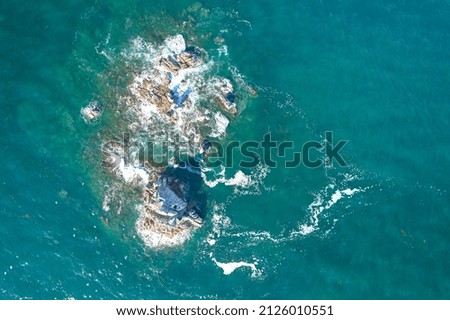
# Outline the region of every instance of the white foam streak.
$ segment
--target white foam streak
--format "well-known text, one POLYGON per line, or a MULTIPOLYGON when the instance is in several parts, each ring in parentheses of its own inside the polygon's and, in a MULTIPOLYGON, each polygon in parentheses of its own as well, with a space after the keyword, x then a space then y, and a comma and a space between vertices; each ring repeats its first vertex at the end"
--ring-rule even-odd
POLYGON ((300 225, 298 231, 294 230, 292 234, 298 233, 304 236, 309 234, 315 231, 319 228, 319 217, 324 211, 329 209, 339 201, 344 198, 351 198, 354 194, 365 191, 364 189, 355 188, 353 189, 344 189, 342 190, 336 189, 327 202, 324 197, 328 190, 333 190, 336 186, 332 184, 329 184, 322 193, 316 194, 315 200, 308 206, 308 210, 311 214, 309 222, 300 225))
POLYGON ((225 178, 225 168, 223 167, 222 166, 221 170, 217 176, 212 180, 208 180, 205 173, 208 170, 203 170, 201 174, 205 184, 212 188, 216 187, 219 184, 224 184, 228 186, 235 186, 244 187, 248 186, 251 182, 251 176, 249 176, 245 175, 242 171, 238 170, 233 177, 229 179, 225 178))
POLYGON ((250 263, 242 261, 238 262, 231 262, 223 263, 219 262, 214 258, 212 258, 212 260, 217 266, 223 270, 223 274, 225 275, 229 275, 239 268, 246 267, 250 268, 252 271, 252 276, 258 276, 260 272, 259 271, 256 267, 256 263, 250 263))
POLYGON ((241 170, 237 171, 234 177, 225 181, 225 185, 230 186, 235 186, 244 187, 248 186, 251 182, 251 177, 246 175, 241 171, 239 171, 241 170))
POLYGON ((216 130, 209 136, 214 137, 220 137, 225 135, 227 127, 228 127, 229 121, 222 113, 217 112, 214 114, 214 118, 216 123, 216 130))
POLYGON ((252 174, 247 175, 240 170, 237 171, 232 178, 226 178, 226 170, 224 166, 221 167, 219 172, 215 172, 215 169, 203 168, 201 174, 203 180, 205 184, 211 188, 215 187, 219 184, 223 184, 227 186, 232 186, 236 187, 235 191, 244 194, 260 194, 260 186, 263 185, 263 181, 267 176, 271 169, 267 166, 261 165, 257 165, 251 173, 252 174), (212 175, 214 179, 210 179, 207 177, 212 175))

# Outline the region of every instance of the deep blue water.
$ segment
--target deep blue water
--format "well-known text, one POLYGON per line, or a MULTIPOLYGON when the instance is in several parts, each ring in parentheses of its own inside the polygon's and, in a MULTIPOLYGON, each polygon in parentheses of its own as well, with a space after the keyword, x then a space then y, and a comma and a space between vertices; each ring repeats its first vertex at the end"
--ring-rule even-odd
POLYGON ((446 1, 302 1, 294 2, 264 1, 211 1, 199 7, 188 1, 110 1, 94 4, 90 1, 43 1, 4 2, 0 3, 1 118, 0 235, 0 297, 4 299, 184 299, 189 298, 288 299, 450 299, 450 222, 448 169, 450 165, 449 123, 450 119, 450 3, 446 1), (147 248, 134 231, 135 211, 131 204, 118 216, 101 210, 108 177, 98 172, 95 159, 98 134, 114 128, 108 109, 98 125, 88 125, 80 118, 80 108, 93 99, 111 102, 117 99, 129 79, 119 53, 136 37, 157 41, 180 32, 215 58, 220 73, 231 63, 259 93, 229 126, 229 139, 261 139, 269 130, 277 140, 291 140, 300 146, 308 140, 322 140, 326 131, 333 131, 335 139, 349 140, 342 153, 350 166, 318 169, 273 167, 264 178, 257 169, 252 179, 261 180, 250 189, 240 190, 221 185, 205 189, 209 199, 205 225, 188 242, 177 248, 158 250, 147 248), (256 267, 240 267, 227 276, 217 264, 243 261, 256 267), (229 56, 219 56, 214 38, 220 34, 225 40, 229 56), (183 29, 182 21, 191 21, 192 30, 183 29), (213 236, 216 244, 205 241, 213 236), (311 228, 302 234, 302 226, 311 228), (102 52, 115 58, 108 60, 102 52))

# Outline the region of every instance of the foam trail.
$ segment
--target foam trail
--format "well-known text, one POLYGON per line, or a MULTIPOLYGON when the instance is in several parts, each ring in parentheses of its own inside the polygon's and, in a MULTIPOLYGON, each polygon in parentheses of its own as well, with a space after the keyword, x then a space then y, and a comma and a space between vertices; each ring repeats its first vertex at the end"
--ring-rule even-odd
MULTIPOLYGON (((337 203, 350 198, 359 193, 364 192, 372 187, 356 187, 350 188, 345 184, 358 178, 354 176, 345 176, 345 180, 342 183, 340 188, 337 187, 335 182, 329 184, 322 190, 316 194, 313 202, 308 206, 307 210, 310 214, 308 221, 293 229, 289 229, 278 234, 272 234, 268 231, 261 230, 239 231, 241 227, 233 224, 225 212, 226 208, 224 204, 214 205, 213 212, 211 220, 213 224, 212 229, 206 240, 208 244, 212 247, 220 243, 222 238, 226 238, 228 242, 232 239, 246 239, 242 242, 239 240, 239 243, 253 245, 269 242, 279 244, 305 237, 319 229, 320 219, 323 214, 337 203)), ((334 218, 331 229, 324 232, 324 236, 328 234, 332 228, 334 228, 338 220, 334 218)))
POLYGON ((352 189, 347 188, 342 190, 337 189, 331 196, 329 200, 325 202, 325 195, 329 189, 333 189, 336 187, 332 184, 329 184, 324 191, 316 195, 316 199, 308 206, 308 210, 311 214, 310 221, 299 226, 300 230, 297 231, 293 230, 292 235, 298 233, 304 236, 309 234, 315 231, 319 228, 319 217, 324 211, 329 209, 339 201, 344 198, 351 198, 354 194, 365 191, 365 189, 356 188, 352 189))
POLYGON ((218 262, 215 258, 212 258, 212 260, 217 266, 223 270, 223 274, 225 275, 229 275, 239 268, 246 267, 250 268, 252 271, 252 275, 255 275, 259 273, 258 271, 259 271, 256 267, 255 263, 250 263, 242 261, 238 262, 234 262, 222 263, 218 262))
POLYGON ((235 186, 235 191, 241 194, 260 194, 260 188, 263 184, 264 179, 266 178, 270 171, 270 168, 267 166, 259 164, 251 173, 247 175, 240 170, 237 171, 232 178, 226 178, 225 166, 221 167, 219 172, 215 172, 214 169, 202 168, 201 176, 205 184, 211 188, 215 187, 219 184, 223 184, 227 186, 235 186), (207 178, 212 174, 213 179, 207 178))
POLYGON ((237 186, 244 187, 248 186, 251 182, 251 176, 249 176, 245 175, 242 171, 238 170, 233 177, 229 179, 225 178, 225 168, 222 168, 222 169, 219 174, 219 178, 215 178, 214 180, 208 180, 206 176, 205 171, 202 172, 202 177, 206 185, 207 185, 211 188, 215 187, 219 184, 224 184, 228 186, 237 186))

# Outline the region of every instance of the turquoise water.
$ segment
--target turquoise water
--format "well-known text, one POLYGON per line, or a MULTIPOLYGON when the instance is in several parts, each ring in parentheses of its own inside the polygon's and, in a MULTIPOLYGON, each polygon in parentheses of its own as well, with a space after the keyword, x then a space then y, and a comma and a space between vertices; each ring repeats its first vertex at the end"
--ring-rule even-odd
MULTIPOLYGON (((449 3, 441 0, 426 4, 421 1, 396 2, 380 1, 305 1, 282 4, 272 1, 212 1, 196 7, 191 1, 132 2, 48 1, 15 3, 4 0, 0 5, 1 116, 1 154, 3 173, 0 178, 0 219, 0 297, 4 299, 184 299, 188 298, 289 299, 449 299, 450 285, 449 228, 450 224, 448 168, 450 163, 449 123, 450 115, 449 3), (209 198, 205 224, 188 242, 176 248, 156 250, 145 246, 134 229, 135 207, 127 202, 120 215, 101 209, 106 188, 114 179, 97 168, 98 139, 114 130, 115 114, 107 108, 99 124, 89 126, 80 118, 80 108, 95 98, 111 106, 123 93, 131 73, 120 53, 130 49, 130 42, 137 37, 156 42, 180 32, 192 43, 204 48, 215 61, 219 74, 232 64, 259 93, 229 126, 227 139, 260 139, 269 130, 278 140, 293 140, 298 146, 311 139, 322 140, 325 131, 333 131, 336 139, 350 140, 343 153, 349 164, 349 168, 273 168, 265 174, 261 168, 246 172, 257 182, 247 190, 221 185, 204 189, 209 198), (243 261, 254 267, 244 266, 225 276, 220 264, 243 261), (220 55, 213 39, 220 34, 225 40, 229 56, 220 55)), ((124 189, 124 199, 132 192, 124 189)))

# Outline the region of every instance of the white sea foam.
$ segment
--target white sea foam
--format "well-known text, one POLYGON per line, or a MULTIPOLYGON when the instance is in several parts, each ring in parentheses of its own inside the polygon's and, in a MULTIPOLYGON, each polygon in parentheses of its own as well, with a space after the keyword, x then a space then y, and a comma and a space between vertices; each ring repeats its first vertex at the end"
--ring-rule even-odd
POLYGON ((103 112, 103 110, 99 102, 98 102, 94 100, 90 102, 89 103, 89 104, 84 107, 80 108, 80 113, 84 121, 89 124, 95 124, 101 116, 103 112))
POLYGON ((226 205, 223 203, 219 204, 215 203, 212 208, 212 216, 211 218, 212 226, 211 230, 206 239, 207 243, 212 247, 220 243, 223 238, 229 246, 235 238, 239 239, 244 238, 246 244, 255 245, 255 244, 268 241, 274 243, 280 243, 289 240, 282 235, 274 236, 267 231, 237 231, 242 228, 233 224, 230 218, 226 213, 226 205))
POLYGON ((258 263, 250 263, 242 261, 236 262, 231 262, 223 263, 219 262, 214 258, 212 258, 212 260, 217 266, 223 270, 223 274, 225 275, 229 275, 239 268, 246 267, 250 268, 252 271, 252 276, 255 277, 259 276, 261 272, 257 269, 256 264, 258 263))
MULTIPOLYGON (((170 77, 169 89, 181 92, 192 90, 186 100, 190 102, 189 107, 185 107, 172 108, 173 116, 171 119, 164 114, 161 114, 157 107, 148 103, 147 99, 141 100, 141 105, 137 108, 131 104, 131 109, 135 110, 138 117, 140 129, 146 128, 152 131, 156 128, 164 124, 166 133, 172 132, 184 140, 189 142, 188 138, 198 136, 198 127, 201 126, 210 130, 208 135, 212 137, 224 137, 229 121, 221 112, 215 112, 212 117, 209 110, 200 107, 200 102, 204 100, 211 102, 217 91, 212 84, 218 81, 224 82, 227 80, 221 78, 215 77, 209 80, 207 75, 210 71, 214 61, 210 61, 206 63, 200 63, 195 66, 180 70, 175 74, 170 77)), ((139 99, 140 95, 139 92, 145 80, 150 78, 153 82, 163 84, 165 76, 167 72, 163 67, 158 65, 160 57, 164 55, 157 51, 151 61, 149 68, 144 70, 140 75, 138 75, 130 85, 130 91, 139 99)), ((180 50, 170 45, 172 51, 180 50)))
POLYGON ((169 237, 160 233, 151 231, 137 224, 136 228, 139 235, 142 239, 146 246, 153 248, 175 247, 180 245, 187 241, 187 240, 191 238, 191 232, 187 231, 177 233, 174 237, 169 237))
POLYGON ((140 111, 142 116, 145 121, 147 121, 158 113, 157 108, 155 105, 148 103, 142 103, 140 106, 140 111))
POLYGON ((252 29, 252 25, 250 21, 242 19, 238 20, 236 22, 245 24, 250 30, 252 29))
POLYGON ((191 238, 192 234, 190 230, 185 230, 171 235, 150 230, 144 225, 145 223, 146 213, 145 208, 141 205, 137 205, 136 210, 141 213, 136 222, 136 228, 137 232, 142 239, 146 246, 157 249, 160 248, 170 247, 174 247, 178 246, 182 244, 191 238))
POLYGON ((247 242, 252 244, 252 245, 263 242, 281 243, 292 239, 290 237, 286 237, 282 234, 278 235, 273 235, 267 231, 257 231, 229 232, 225 231, 222 235, 232 238, 244 238, 247 242))
POLYGON ((230 186, 237 186, 244 187, 248 186, 251 182, 251 176, 245 175, 242 171, 238 170, 234 176, 234 177, 225 181, 225 185, 230 186))
POLYGON ((337 187, 333 184, 328 184, 325 189, 315 195, 315 199, 308 207, 308 211, 310 215, 309 221, 300 225, 298 231, 293 231, 293 234, 298 233, 304 236, 309 234, 315 231, 319 228, 319 217, 324 211, 329 209, 337 203, 344 198, 351 198, 355 194, 366 190, 362 188, 356 188, 350 189, 348 188, 340 190, 335 188, 337 187), (330 191, 328 190, 335 191, 330 195, 328 195, 330 191))
POLYGON ((217 111, 214 115, 214 117, 216 125, 216 129, 209 135, 212 137, 220 137, 225 135, 227 127, 228 127, 229 121, 222 113, 218 112, 217 111))
POLYGON ((154 61, 157 51, 157 47, 153 46, 153 45, 148 43, 140 37, 137 37, 131 40, 131 44, 129 48, 121 52, 121 56, 126 59, 123 61, 128 65, 131 60, 137 60, 144 63, 154 61))
POLYGON ((231 221, 229 217, 224 214, 225 209, 225 205, 223 203, 219 204, 215 203, 212 208, 212 215, 211 219, 212 225, 212 230, 208 235, 206 241, 210 246, 214 246, 217 242, 221 235, 224 229, 227 229, 231 225, 231 221))
POLYGON ((104 188, 106 190, 102 205, 102 209, 106 212, 110 212, 112 208, 117 215, 121 214, 122 206, 122 202, 123 202, 120 196, 121 192, 119 188, 121 188, 119 186, 115 185, 113 186, 105 185, 104 188))
MULTIPOLYGON (((279 244, 302 238, 318 230, 322 215, 327 216, 324 211, 328 210, 338 203, 352 197, 356 194, 366 191, 369 187, 358 187, 348 188, 347 182, 356 180, 354 176, 349 176, 350 181, 345 179, 337 183, 334 179, 322 190, 315 194, 313 202, 308 206, 307 211, 309 214, 308 221, 299 225, 295 228, 286 230, 278 234, 273 234, 268 231, 260 230, 252 230, 250 231, 242 230, 242 226, 234 225, 226 213, 226 204, 214 205, 212 221, 213 225, 211 233, 208 236, 208 240, 214 240, 212 246, 219 245, 223 238, 228 243, 234 239, 241 245, 255 245, 268 242, 279 244), (236 239, 244 239, 244 242, 236 239)), ((331 229, 324 230, 323 235, 327 235, 339 220, 335 217, 332 221, 331 229)))
POLYGON ((102 202, 102 207, 105 212, 108 212, 110 209, 110 200, 111 200, 108 194, 107 193, 104 197, 103 204, 102 202))
POLYGON ((221 231, 231 226, 231 219, 227 216, 225 214, 225 204, 221 203, 222 204, 214 204, 212 210, 212 216, 211 220, 213 225, 212 231, 213 233, 209 236, 212 238, 217 238, 221 236, 221 231))
POLYGON ((225 169, 226 168, 222 167, 220 172, 217 174, 213 180, 208 180, 206 173, 209 169, 202 170, 202 177, 206 185, 207 185, 211 188, 215 187, 219 184, 224 184, 228 186, 237 186, 245 188, 247 186, 251 183, 251 176, 245 175, 242 171, 238 170, 233 177, 229 179, 225 178, 225 169))
POLYGON ((228 49, 227 45, 223 44, 225 45, 220 46, 217 50, 219 54, 219 57, 223 55, 224 56, 228 56, 228 49))
POLYGON ((243 194, 259 194, 261 185, 263 185, 263 181, 267 176, 271 169, 267 166, 259 164, 253 169, 251 173, 247 175, 240 170, 235 172, 234 176, 230 178, 226 178, 226 169, 223 165, 219 169, 203 168, 201 174, 203 180, 205 184, 211 188, 215 187, 219 184, 223 184, 227 186, 234 186, 238 189, 235 189, 236 193, 243 194))
POLYGON ((120 172, 122 176, 127 183, 137 180, 139 182, 144 184, 144 185, 148 182, 149 178, 149 175, 146 170, 143 169, 132 165, 125 165, 124 159, 121 159, 121 161, 118 167, 118 169, 120 172))
POLYGON ((185 50, 186 46, 185 41, 182 35, 174 35, 176 36, 166 38, 164 42, 164 44, 169 51, 169 54, 179 54, 185 50))

